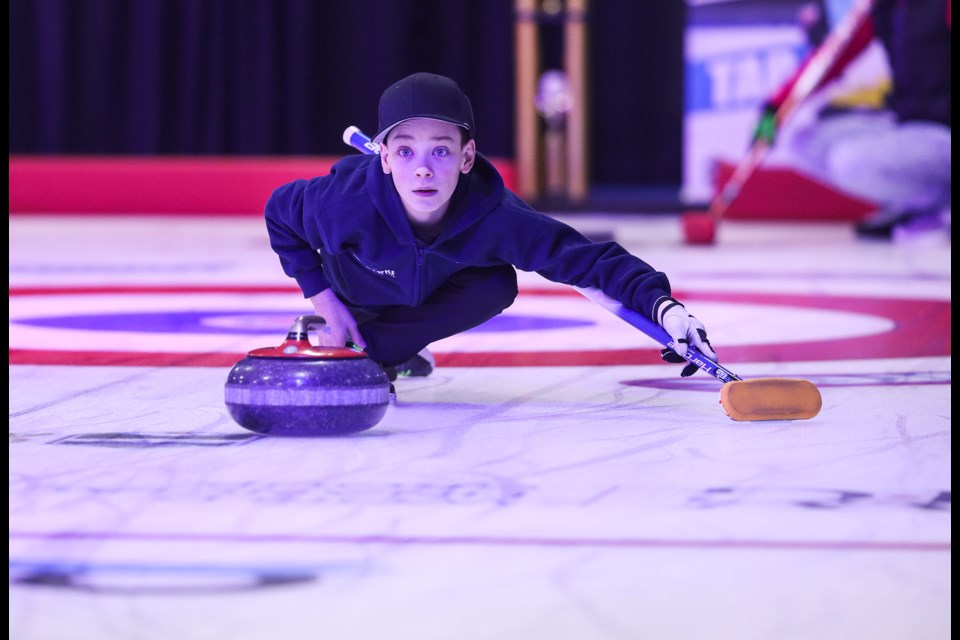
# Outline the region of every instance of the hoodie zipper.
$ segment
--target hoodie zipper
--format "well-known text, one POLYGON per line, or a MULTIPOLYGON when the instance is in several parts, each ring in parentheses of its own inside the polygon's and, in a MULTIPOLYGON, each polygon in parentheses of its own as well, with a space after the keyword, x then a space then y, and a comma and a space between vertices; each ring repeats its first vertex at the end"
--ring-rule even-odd
POLYGON ((418 242, 416 246, 416 265, 414 277, 414 304, 419 304, 421 301, 421 295, 423 275, 423 268, 422 270, 425 248, 418 242))

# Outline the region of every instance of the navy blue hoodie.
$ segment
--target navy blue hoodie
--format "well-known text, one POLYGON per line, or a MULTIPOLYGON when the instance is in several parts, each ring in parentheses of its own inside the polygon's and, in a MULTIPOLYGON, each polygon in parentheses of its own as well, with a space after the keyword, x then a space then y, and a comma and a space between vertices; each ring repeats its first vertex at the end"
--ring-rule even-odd
POLYGON ((671 294, 667 277, 614 242, 592 242, 573 228, 533 209, 505 187, 500 175, 490 162, 478 153, 472 171, 461 175, 440 234, 430 243, 421 242, 414 234, 391 176, 383 173, 378 155, 348 156, 336 163, 327 176, 297 180, 274 190, 265 207, 265 215, 271 246, 278 255, 284 272, 295 279, 307 299, 330 286, 348 306, 419 305, 454 273, 467 267, 510 264, 523 271, 536 272, 549 280, 570 285, 597 287, 626 306, 652 317, 652 308, 657 299, 671 294))

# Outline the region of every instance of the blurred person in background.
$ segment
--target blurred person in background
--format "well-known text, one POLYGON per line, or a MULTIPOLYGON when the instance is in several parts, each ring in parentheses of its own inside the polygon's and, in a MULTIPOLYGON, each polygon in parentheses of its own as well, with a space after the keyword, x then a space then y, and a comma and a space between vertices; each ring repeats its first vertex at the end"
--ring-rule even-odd
MULTIPOLYGON (((774 115, 789 93, 804 65, 766 102, 755 136, 777 137, 771 156, 847 193, 876 204, 876 212, 856 224, 855 231, 860 238, 885 240, 909 232, 950 231, 951 151, 951 0, 874 0, 866 21, 856 30, 791 123, 777 132, 774 115), (874 85, 844 94, 841 86, 853 76, 869 75, 877 66, 863 63, 872 54, 886 70, 874 85)), ((851 8, 852 0, 828 0, 805 8, 807 32, 814 46, 851 8)))

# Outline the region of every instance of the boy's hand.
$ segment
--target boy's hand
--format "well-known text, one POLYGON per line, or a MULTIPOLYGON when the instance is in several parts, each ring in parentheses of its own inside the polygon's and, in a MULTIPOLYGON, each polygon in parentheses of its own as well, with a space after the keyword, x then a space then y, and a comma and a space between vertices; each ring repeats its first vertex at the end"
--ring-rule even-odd
POLYGON ((702 353, 712 359, 716 360, 716 355, 709 343, 704 325, 698 320, 687 312, 683 305, 672 298, 664 297, 659 300, 655 306, 655 316, 660 324, 672 338, 676 346, 672 349, 662 349, 661 356, 668 363, 688 363, 681 372, 681 377, 688 377, 700 369, 696 364, 690 363, 683 357, 686 353, 688 344, 692 344, 702 353))
POLYGON ((361 348, 367 347, 359 331, 355 320, 350 312, 346 307, 336 296, 332 289, 328 288, 310 298, 317 315, 324 319, 326 325, 318 331, 319 341, 319 346, 338 347, 344 347, 349 341, 361 348))

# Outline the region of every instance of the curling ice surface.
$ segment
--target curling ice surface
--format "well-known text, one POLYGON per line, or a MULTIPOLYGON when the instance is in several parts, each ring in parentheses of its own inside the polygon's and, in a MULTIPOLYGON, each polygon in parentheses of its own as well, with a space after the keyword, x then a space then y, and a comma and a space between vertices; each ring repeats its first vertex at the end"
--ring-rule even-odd
POLYGON ((567 219, 586 233, 605 232, 670 276, 676 296, 705 324, 720 361, 742 376, 807 378, 820 388, 824 405, 815 419, 738 424, 718 407, 719 381, 702 374, 680 380, 679 366, 660 364, 657 346, 607 311, 532 274, 520 273, 521 295, 497 325, 430 345, 439 365, 430 377, 397 380, 400 399, 373 428, 335 438, 273 438, 238 426, 224 405, 227 371, 251 349, 272 341, 279 332, 237 332, 247 312, 282 316, 278 331, 310 306, 280 272, 258 219, 191 218, 10 216, 9 635, 20 640, 343 638, 414 637, 425 640, 545 637, 560 640, 640 638, 947 639, 951 631, 951 478, 950 247, 859 244, 848 225, 723 223, 711 248, 686 246, 676 217, 576 215, 567 219), (101 319, 146 310, 182 320, 185 311, 220 321, 228 315, 234 333, 105 327, 101 319), (202 364, 218 353, 236 354, 220 364, 202 364))

